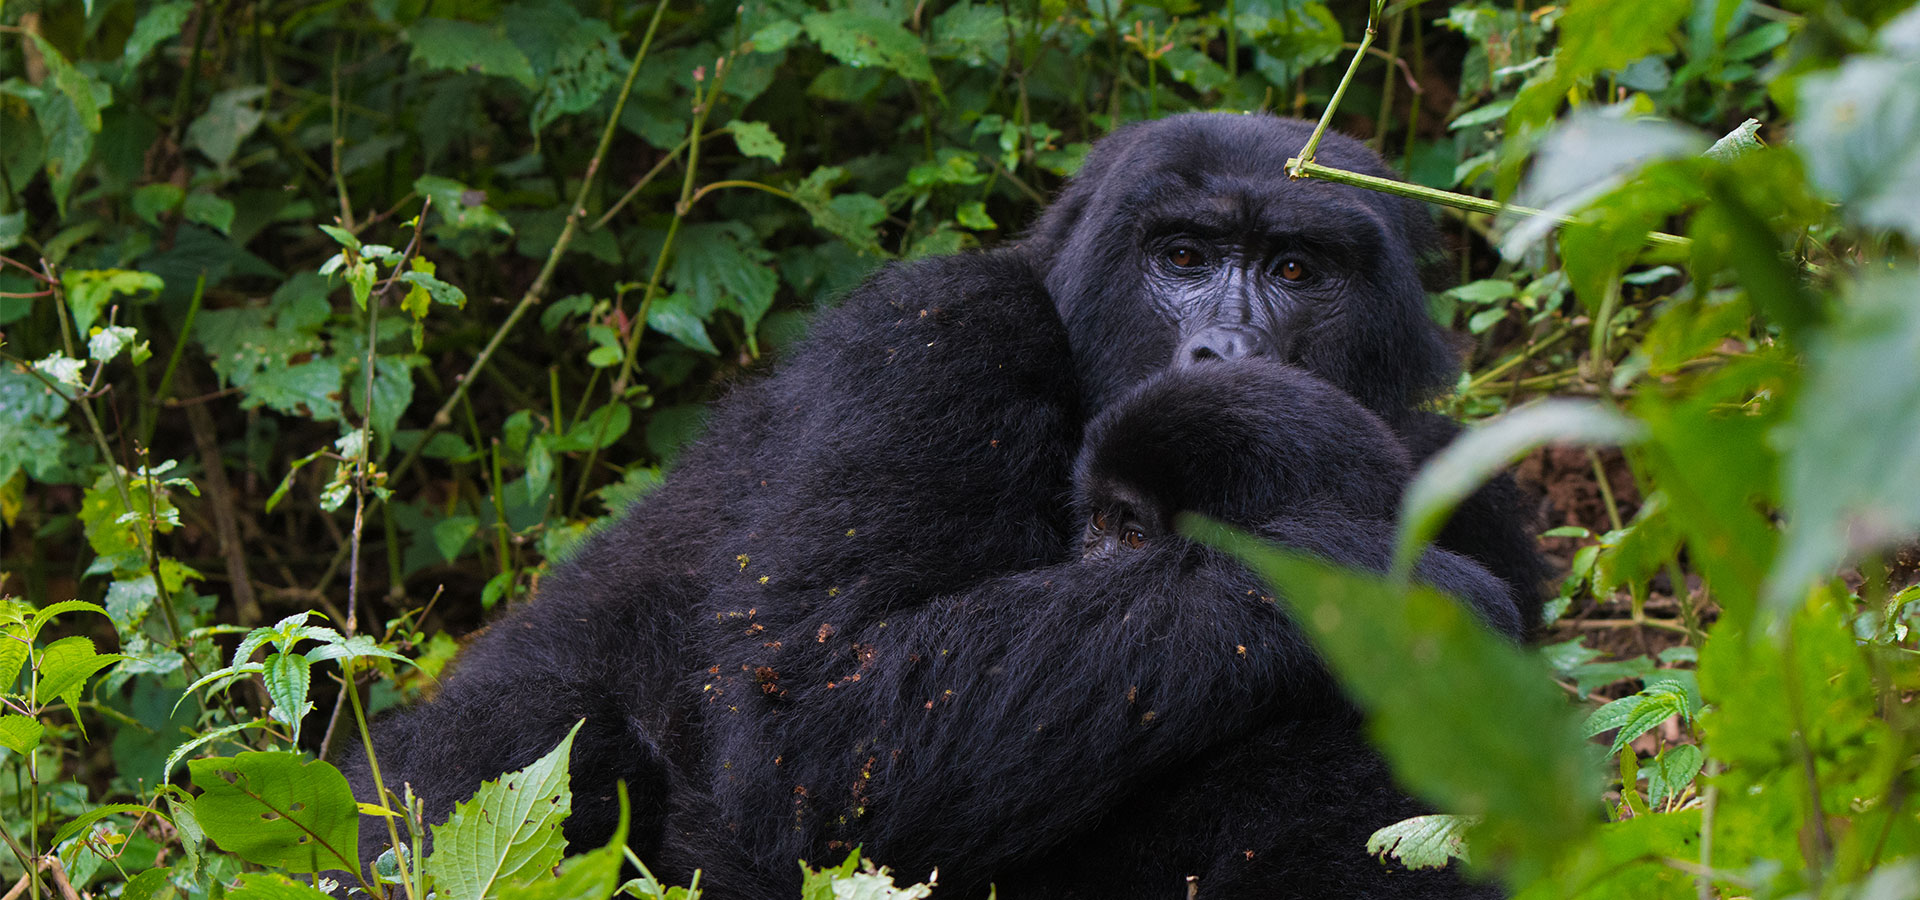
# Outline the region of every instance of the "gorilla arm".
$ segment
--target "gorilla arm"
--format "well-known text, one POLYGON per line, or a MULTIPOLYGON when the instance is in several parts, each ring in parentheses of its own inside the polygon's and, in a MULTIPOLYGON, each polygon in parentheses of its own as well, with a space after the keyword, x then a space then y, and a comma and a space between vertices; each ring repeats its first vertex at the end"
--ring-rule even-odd
MULTIPOLYGON (((718 666, 703 691, 713 785, 722 815, 764 873, 790 870, 794 858, 818 859, 859 843, 868 856, 914 877, 938 865, 944 886, 965 892, 1082 832, 1153 776, 1278 717, 1324 712, 1341 704, 1330 676, 1257 578, 1221 553, 1178 542, 1103 563, 1074 562, 991 580, 920 606, 859 619, 883 599, 844 592, 833 605, 779 630, 754 631, 752 618, 730 622, 721 646, 737 662, 718 666)), ((1264 535, 1356 567, 1383 569, 1390 553, 1390 531, 1381 523, 1312 514, 1269 522, 1264 535)), ((1470 562, 1436 550, 1419 567, 1421 579, 1486 602, 1505 602, 1500 585, 1470 562)), ((743 577, 749 588, 734 595, 774 606, 778 593, 743 577)))

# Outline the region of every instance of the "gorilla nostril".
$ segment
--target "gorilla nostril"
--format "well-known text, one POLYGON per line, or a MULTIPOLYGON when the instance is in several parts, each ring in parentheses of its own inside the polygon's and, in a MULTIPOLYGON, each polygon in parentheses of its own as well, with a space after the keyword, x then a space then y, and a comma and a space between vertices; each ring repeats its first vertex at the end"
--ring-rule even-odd
POLYGON ((1221 355, 1213 347, 1203 345, 1192 349, 1190 356, 1191 361, 1199 361, 1220 359, 1221 355))

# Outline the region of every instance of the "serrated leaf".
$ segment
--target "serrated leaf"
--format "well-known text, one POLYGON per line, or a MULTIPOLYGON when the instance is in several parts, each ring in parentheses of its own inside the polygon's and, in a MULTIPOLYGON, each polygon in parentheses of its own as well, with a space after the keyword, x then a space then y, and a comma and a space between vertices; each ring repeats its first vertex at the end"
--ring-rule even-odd
POLYGON ((1634 740, 1670 718, 1689 716, 1690 710, 1685 690, 1677 685, 1663 683, 1650 685, 1640 693, 1619 699, 1602 706, 1590 715, 1585 725, 1586 734, 1591 737, 1612 729, 1618 729, 1609 753, 1618 753, 1634 740))
MULTIPOLYGON (((264 727, 272 724, 270 719, 259 719, 254 721, 231 724, 197 736, 175 748, 164 763, 160 778, 164 781, 181 761, 196 749, 207 744, 249 728, 264 727)), ((180 813, 180 808, 176 808, 176 814, 180 813)))
POLYGON ((357 808, 345 777, 332 765, 291 752, 248 752, 234 756, 194 760, 188 764, 193 784, 202 791, 192 806, 200 827, 223 848, 252 863, 303 873, 340 869, 355 871, 358 867, 357 839, 359 830, 357 808))
POLYGON ((37 688, 38 700, 43 703, 54 697, 59 697, 71 708, 77 708, 87 680, 102 669, 126 657, 118 654, 98 654, 90 638, 75 636, 56 641, 43 651, 39 664, 40 679, 37 688))
POLYGON ((305 653, 308 660, 315 663, 332 659, 349 660, 370 657, 385 658, 409 664, 414 662, 398 653, 380 646, 372 636, 363 634, 321 645, 305 653))
POLYGON ((783 160, 786 149, 784 144, 773 132, 767 124, 760 122, 737 120, 729 124, 728 129, 741 153, 746 156, 764 158, 779 164, 783 160))
POLYGON ((105 616, 107 611, 95 603, 76 600, 66 600, 57 602, 36 610, 27 621, 27 632, 29 639, 36 637, 45 625, 57 617, 69 612, 86 611, 105 616))
POLYGON ((457 805, 447 823, 433 828, 433 851, 425 865, 446 900, 480 900, 500 886, 542 877, 562 859, 566 844, 560 826, 571 810, 568 763, 572 742, 580 727, 578 722, 557 747, 526 768, 483 783, 471 799, 457 805))
POLYGON ((162 819, 169 819, 166 815, 153 807, 138 804, 116 803, 92 808, 61 827, 50 843, 57 846, 72 837, 81 833, 94 823, 108 816, 117 814, 136 815, 155 815, 162 819))
POLYGON ((301 722, 305 714, 313 708, 307 700, 310 683, 310 662, 304 655, 291 653, 277 653, 268 656, 263 663, 262 677, 269 695, 275 704, 270 714, 274 719, 292 727, 294 743, 298 743, 301 722))
POLYGON ((1471 817, 1439 814, 1414 817, 1377 830, 1367 840, 1367 852, 1377 857, 1398 859, 1407 869, 1442 868, 1454 857, 1470 863, 1465 832, 1477 822, 1471 817))
POLYGON ((412 47, 411 62, 430 68, 499 76, 513 79, 529 89, 538 87, 529 58, 506 36, 504 27, 427 17, 419 20, 406 28, 405 36, 412 47))
POLYGON ((916 36, 899 23, 890 19, 848 10, 811 13, 804 17, 803 25, 807 33, 824 51, 850 66, 857 67, 878 66, 890 69, 908 78, 924 82, 932 80, 933 74, 926 51, 916 36))
POLYGON ((0 747, 4 747, 24 756, 30 754, 37 745, 44 731, 44 726, 34 718, 17 714, 0 715, 0 747))
POLYGON ((1720 162, 1726 162, 1744 154, 1761 149, 1765 145, 1756 137, 1761 124, 1757 119, 1749 118, 1733 130, 1719 139, 1705 151, 1705 156, 1720 162))
POLYGON ((1705 760, 1704 754, 1699 746, 1691 744, 1679 744, 1665 749, 1648 769, 1648 795, 1650 803, 1657 806, 1672 798, 1678 797, 1700 772, 1705 760))

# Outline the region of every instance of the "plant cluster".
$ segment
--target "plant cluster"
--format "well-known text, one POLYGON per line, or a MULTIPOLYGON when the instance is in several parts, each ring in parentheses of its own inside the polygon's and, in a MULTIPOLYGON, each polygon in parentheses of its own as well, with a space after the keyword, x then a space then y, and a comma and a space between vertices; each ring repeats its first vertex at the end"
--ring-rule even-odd
MULTIPOLYGON (((12 898, 315 898, 354 863, 361 816, 382 817, 399 847, 358 889, 386 898, 696 897, 700 888, 621 878, 625 846, 565 847, 566 748, 484 787, 446 823, 429 830, 402 784, 359 806, 330 760, 381 709, 426 689, 485 610, 532 594, 550 559, 657 484, 717 390, 777 357, 818 310, 883 262, 1004 241, 1078 165, 1090 142, 1122 123, 1193 108, 1315 115, 1401 158, 1407 182, 1380 184, 1299 158, 1296 172, 1430 200, 1459 261, 1458 286, 1433 295, 1433 314, 1475 341, 1451 412, 1488 421, 1425 470, 1406 501, 1399 571, 1367 578, 1254 545, 1241 548, 1289 597, 1407 785, 1447 812, 1383 828, 1372 844, 1388 865, 1469 865, 1527 897, 1914 897, 1920 878, 1920 547, 1920 153, 1920 9, 1898 0, 1404 1, 1367 10, 1308 0, 909 3, 905 0, 628 5, 577 0, 14 0, 0 7, 0 889, 12 898), (1553 497, 1566 572, 1543 649, 1516 650, 1483 634, 1451 601, 1406 585, 1411 552, 1482 478, 1516 460, 1553 497)), ((924 897, 857 856, 807 875, 804 896, 924 897)))

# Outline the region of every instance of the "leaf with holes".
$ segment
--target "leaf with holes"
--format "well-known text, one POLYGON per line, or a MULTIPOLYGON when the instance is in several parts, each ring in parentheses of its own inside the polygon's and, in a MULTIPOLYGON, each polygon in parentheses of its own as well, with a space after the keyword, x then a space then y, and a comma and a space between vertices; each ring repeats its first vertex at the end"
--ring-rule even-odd
POLYGON ((334 766, 291 752, 244 752, 235 756, 192 760, 188 764, 193 784, 202 791, 193 804, 194 816, 207 835, 226 850, 250 862, 303 874, 334 869, 356 870, 358 863, 358 811, 346 779, 334 766))
POLYGON ((1398 860, 1409 869, 1436 868, 1445 867, 1453 857, 1470 862, 1465 832, 1477 822, 1473 817, 1438 814, 1419 816, 1404 820, 1377 830, 1368 839, 1367 852, 1377 857, 1390 857, 1398 860))
POLYGON ((484 783, 469 801, 457 805, 449 821, 433 829, 433 852, 425 864, 445 900, 479 900, 501 886, 544 876, 561 860, 566 844, 560 826, 571 810, 568 763, 571 743, 580 726, 578 722, 556 748, 526 768, 484 783))

